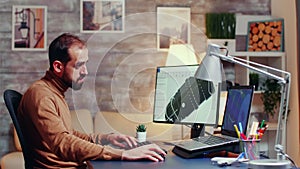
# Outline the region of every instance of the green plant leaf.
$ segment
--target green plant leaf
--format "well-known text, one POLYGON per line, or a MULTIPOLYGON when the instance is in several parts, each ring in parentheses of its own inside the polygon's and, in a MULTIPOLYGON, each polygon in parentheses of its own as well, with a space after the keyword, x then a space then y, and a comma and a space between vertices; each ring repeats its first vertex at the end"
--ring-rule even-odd
POLYGON ((146 126, 144 124, 140 124, 136 127, 136 131, 139 132, 146 132, 146 126))
POLYGON ((206 13, 205 18, 206 16, 206 34, 207 38, 214 39, 234 39, 235 37, 235 33, 236 23, 235 14, 233 13, 206 13))
POLYGON ((264 108, 265 113, 270 114, 268 115, 274 116, 274 115, 278 110, 278 108, 280 103, 281 97, 281 92, 280 94, 281 87, 277 80, 271 79, 267 79, 263 85, 264 89, 263 93, 262 94, 261 98, 263 102, 264 108))

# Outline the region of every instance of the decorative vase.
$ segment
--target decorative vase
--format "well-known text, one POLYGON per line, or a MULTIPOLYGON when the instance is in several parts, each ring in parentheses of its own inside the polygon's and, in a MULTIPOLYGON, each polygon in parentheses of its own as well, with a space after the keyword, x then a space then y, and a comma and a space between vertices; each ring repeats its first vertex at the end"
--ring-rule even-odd
POLYGON ((136 132, 136 137, 138 141, 138 142, 142 142, 146 141, 146 138, 147 132, 136 132))

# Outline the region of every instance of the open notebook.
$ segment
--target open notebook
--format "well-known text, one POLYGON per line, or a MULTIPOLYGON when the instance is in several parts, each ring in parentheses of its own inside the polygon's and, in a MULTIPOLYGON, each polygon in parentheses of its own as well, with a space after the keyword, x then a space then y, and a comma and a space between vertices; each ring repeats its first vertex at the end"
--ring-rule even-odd
POLYGON ((235 123, 238 127, 241 122, 242 129, 244 134, 246 135, 248 121, 254 90, 254 86, 233 86, 228 89, 227 97, 221 130, 221 134, 217 134, 205 136, 201 136, 193 139, 184 140, 176 144, 173 150, 174 153, 178 155, 186 158, 190 158, 206 154, 212 152, 219 151, 228 146, 233 145, 238 143, 239 141, 234 125, 235 123))

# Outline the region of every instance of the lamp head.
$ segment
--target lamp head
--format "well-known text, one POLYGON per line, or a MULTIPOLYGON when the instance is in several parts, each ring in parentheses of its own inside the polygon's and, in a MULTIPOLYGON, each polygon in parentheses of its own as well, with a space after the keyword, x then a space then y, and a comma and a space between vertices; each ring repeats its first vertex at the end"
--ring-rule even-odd
POLYGON ((212 55, 212 51, 214 53, 221 53, 221 47, 217 45, 213 44, 209 44, 207 50, 206 54, 204 58, 200 64, 195 74, 195 77, 199 79, 216 82, 217 83, 221 83, 223 78, 224 73, 223 72, 223 67, 220 59, 218 56, 212 55))

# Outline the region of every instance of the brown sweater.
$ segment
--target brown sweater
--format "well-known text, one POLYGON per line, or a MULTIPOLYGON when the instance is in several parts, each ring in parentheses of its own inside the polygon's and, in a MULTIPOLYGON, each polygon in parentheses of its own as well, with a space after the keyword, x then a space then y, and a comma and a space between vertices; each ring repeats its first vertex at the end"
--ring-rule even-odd
POLYGON ((89 135, 73 130, 71 124, 71 117, 69 108, 64 98, 64 94, 68 88, 63 82, 50 71, 47 71, 45 76, 31 85, 22 98, 18 111, 22 129, 26 133, 24 133, 26 141, 30 144, 30 149, 32 153, 34 161, 34 165, 39 168, 82 168, 86 160, 98 159, 111 160, 121 160, 122 150, 114 149, 108 146, 103 146, 94 143, 98 140, 103 143, 107 141, 106 139, 107 135, 92 135, 94 134, 89 135))

